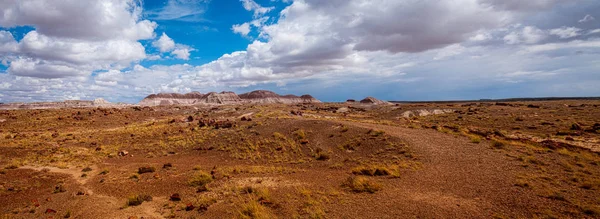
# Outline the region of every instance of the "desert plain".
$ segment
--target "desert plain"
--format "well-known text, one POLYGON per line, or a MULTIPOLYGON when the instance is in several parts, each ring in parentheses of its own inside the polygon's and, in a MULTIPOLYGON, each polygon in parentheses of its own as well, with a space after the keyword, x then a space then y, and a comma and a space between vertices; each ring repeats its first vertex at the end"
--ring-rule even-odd
POLYGON ((544 101, 413 103, 362 103, 355 101, 331 103, 176 105, 0 110, 0 218, 596 218, 600 217, 600 100, 548 100, 544 101))

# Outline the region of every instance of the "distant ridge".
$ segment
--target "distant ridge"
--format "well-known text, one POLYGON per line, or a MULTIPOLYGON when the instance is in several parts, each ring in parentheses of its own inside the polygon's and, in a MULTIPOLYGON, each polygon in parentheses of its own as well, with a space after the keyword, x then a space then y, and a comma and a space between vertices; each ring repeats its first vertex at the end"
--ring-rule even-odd
POLYGON ((170 105, 185 105, 206 104, 210 105, 227 104, 258 103, 264 104, 279 103, 284 104, 307 103, 320 103, 320 101, 310 95, 304 95, 300 96, 292 95, 280 95, 271 91, 265 90, 258 90, 238 95, 230 91, 225 91, 218 93, 214 92, 210 92, 206 94, 202 94, 198 92, 193 92, 185 94, 173 93, 167 93, 151 94, 138 103, 140 105, 147 106, 170 105))
POLYGON ((600 97, 535 97, 531 98, 514 98, 494 99, 490 99, 468 100, 452 100, 430 101, 390 101, 388 102, 395 103, 452 103, 475 102, 507 102, 530 101, 546 101, 569 100, 600 100, 600 97))

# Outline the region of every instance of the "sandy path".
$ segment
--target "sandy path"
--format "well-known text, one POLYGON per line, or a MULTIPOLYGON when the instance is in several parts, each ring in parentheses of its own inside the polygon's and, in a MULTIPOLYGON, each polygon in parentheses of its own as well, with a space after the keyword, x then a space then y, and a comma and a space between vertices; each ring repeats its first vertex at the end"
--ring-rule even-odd
POLYGON ((514 186, 518 166, 514 161, 510 161, 505 155, 503 151, 491 149, 488 142, 483 141, 479 144, 470 143, 467 138, 438 132, 434 130, 414 129, 382 125, 348 122, 341 122, 347 125, 379 130, 383 130, 387 134, 404 139, 409 143, 409 147, 423 164, 422 169, 403 176, 394 187, 392 192, 387 192, 389 200, 400 200, 389 204, 382 203, 381 209, 376 209, 390 212, 389 217, 393 217, 411 215, 419 217, 452 218, 488 218, 492 216, 530 217, 537 206, 542 205, 546 201, 527 191, 514 186))

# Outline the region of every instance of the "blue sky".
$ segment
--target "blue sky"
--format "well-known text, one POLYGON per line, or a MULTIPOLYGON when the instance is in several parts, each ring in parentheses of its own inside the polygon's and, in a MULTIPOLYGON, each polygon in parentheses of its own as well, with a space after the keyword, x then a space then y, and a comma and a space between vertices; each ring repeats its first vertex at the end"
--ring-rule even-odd
POLYGON ((151 93, 165 92, 216 91, 226 90, 241 93, 265 88, 283 94, 310 94, 323 101, 341 101, 371 96, 388 100, 441 100, 554 96, 600 96, 600 2, 595 0, 458 0, 454 1, 420 0, 179 0, 153 1, 125 0, 89 1, 81 0, 8 0, 0 2, 0 102, 59 101, 69 99, 93 99, 102 97, 110 101, 135 103, 151 93))

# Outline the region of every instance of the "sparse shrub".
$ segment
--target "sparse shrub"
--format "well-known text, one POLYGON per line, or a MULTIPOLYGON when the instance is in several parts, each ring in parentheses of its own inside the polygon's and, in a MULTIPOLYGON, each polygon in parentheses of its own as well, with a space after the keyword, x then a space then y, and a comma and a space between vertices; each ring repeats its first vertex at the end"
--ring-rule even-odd
POLYGON ((380 130, 374 130, 372 129, 370 130, 366 133, 373 137, 378 137, 383 135, 384 133, 385 135, 385 132, 380 130))
POLYGON ((255 200, 252 200, 248 202, 243 204, 242 204, 241 208, 239 211, 240 216, 243 218, 253 218, 251 219, 258 218, 271 218, 271 216, 266 207, 262 206, 259 202, 255 200))
POLYGON ((470 138, 470 142, 473 143, 477 144, 481 142, 481 138, 477 136, 471 136, 470 138))
POLYGON ((136 206, 140 205, 145 201, 152 201, 152 197, 148 195, 134 195, 136 196, 132 196, 128 197, 128 199, 126 205, 129 206, 136 206))
POLYGON ((298 140, 302 140, 306 139, 306 134, 304 130, 300 129, 293 132, 293 133, 296 137, 298 140))
POLYGON ((139 178, 139 174, 134 174, 130 176, 130 179, 138 180, 139 178))
POLYGON ((273 137, 277 138, 275 139, 279 139, 283 140, 286 139, 285 135, 282 134, 278 132, 274 132, 273 135, 273 137))
POLYGON ((358 193, 366 192, 370 193, 374 193, 380 190, 382 186, 378 183, 371 180, 365 177, 357 176, 351 176, 346 179, 346 181, 342 184, 344 187, 348 187, 351 191, 358 193))
POLYGON ((352 173, 358 175, 377 176, 383 176, 392 175, 392 171, 390 171, 387 167, 377 166, 361 166, 354 168, 352 171, 352 173))
POLYGON ((138 170, 138 174, 151 173, 155 172, 156 171, 155 167, 140 167, 138 170))
POLYGON ((188 182, 189 185, 192 186, 197 186, 201 187, 206 185, 211 182, 213 180, 210 174, 207 173, 202 171, 199 171, 199 172, 192 176, 188 182))

